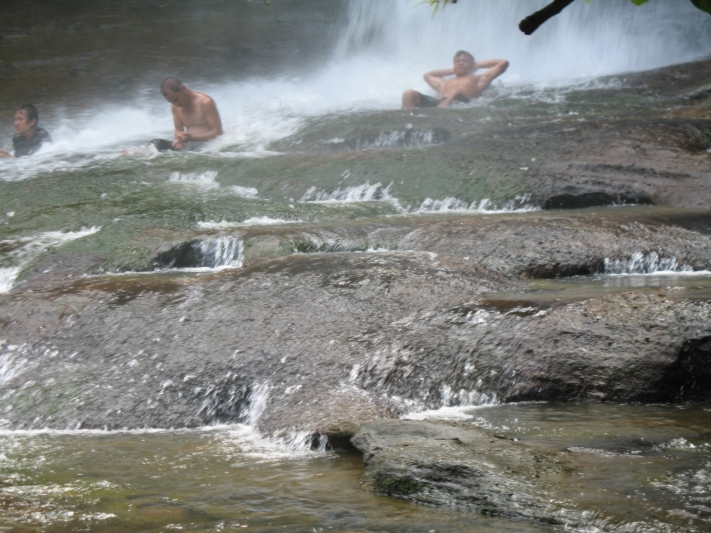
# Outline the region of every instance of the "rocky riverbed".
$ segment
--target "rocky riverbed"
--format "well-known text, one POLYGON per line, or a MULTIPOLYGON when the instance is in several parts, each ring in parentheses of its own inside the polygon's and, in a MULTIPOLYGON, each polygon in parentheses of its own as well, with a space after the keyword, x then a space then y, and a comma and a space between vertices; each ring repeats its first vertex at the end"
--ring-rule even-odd
POLYGON ((76 154, 31 168, 15 162, 3 169, 0 191, 0 425, 6 430, 192 428, 218 424, 246 423, 265 436, 298 447, 358 448, 366 458, 365 482, 376 491, 431 505, 451 505, 479 512, 565 525, 581 524, 579 512, 562 517, 557 480, 567 462, 481 428, 433 421, 391 421, 409 413, 454 406, 531 401, 635 402, 708 402, 711 349, 711 212, 711 60, 562 88, 542 89, 495 87, 479 102, 446 110, 357 112, 309 118, 256 154, 245 155, 240 144, 227 144, 213 152, 159 155, 113 146, 91 155, 76 154), (572 296, 560 288, 540 290, 545 279, 584 287, 572 296), (602 291, 599 284, 612 279, 633 280, 602 291))

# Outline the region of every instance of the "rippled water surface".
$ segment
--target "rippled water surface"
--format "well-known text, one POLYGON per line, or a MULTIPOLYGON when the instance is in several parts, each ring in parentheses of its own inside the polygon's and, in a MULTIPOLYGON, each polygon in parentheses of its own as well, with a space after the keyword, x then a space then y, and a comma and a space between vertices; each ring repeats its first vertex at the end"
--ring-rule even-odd
MULTIPOLYGON (((0 431, 0 532, 207 531, 552 532, 564 527, 425 507, 374 494, 362 486, 363 458, 354 451, 315 451, 261 438, 270 421, 284 439, 302 404, 344 409, 358 398, 388 396, 392 370, 382 353, 403 353, 404 381, 392 404, 411 406, 429 394, 410 377, 420 363, 409 346, 428 347, 426 313, 442 311, 444 327, 490 335, 505 322, 494 345, 505 346, 520 325, 505 315, 514 307, 526 318, 545 308, 629 291, 678 299, 711 300, 711 275, 704 251, 709 215, 619 204, 638 202, 609 196, 615 207, 594 212, 548 212, 529 187, 561 155, 556 130, 575 138, 595 122, 615 126, 623 119, 658 120, 662 107, 687 105, 707 89, 685 85, 682 93, 628 91, 626 78, 595 78, 701 58, 710 53, 709 24, 689 2, 662 0, 637 8, 627 1, 576 3, 530 38, 517 31, 518 21, 533 10, 528 1, 467 0, 432 17, 427 6, 411 9, 414 0, 284 1, 265 11, 259 1, 95 2, 82 13, 61 2, 35 19, 26 18, 29 2, 16 2, 0 23, 0 148, 11 148, 13 108, 27 100, 35 103, 54 140, 31 158, 0 160, 0 396, 2 428, 59 428, 55 430, 0 431), (447 65, 460 47, 481 58, 506 57, 512 66, 481 99, 447 110, 400 112, 401 93, 409 88, 428 91, 421 73, 447 65), (190 88, 211 94, 219 107, 225 134, 193 151, 157 153, 148 141, 173 135, 170 111, 157 86, 165 75, 179 75, 190 88), (618 250, 595 243, 592 264, 581 254, 562 275, 589 273, 585 278, 530 280, 528 264, 579 241, 576 231, 604 234, 614 222, 629 239, 618 250), (642 225, 691 243, 683 254, 662 237, 637 247, 642 225), (235 425, 186 430, 65 431, 61 428, 194 427, 213 423, 235 425), (479 311, 494 318, 489 325, 468 318, 479 311), (504 249, 521 242, 525 260, 504 249), (376 355, 369 375, 364 362, 366 349, 376 355), (379 339, 380 329, 400 338, 379 339)), ((558 458, 564 466, 549 481, 559 495, 551 522, 571 512, 584 532, 655 533, 711 530, 711 412, 708 405, 680 407, 594 404, 524 404, 444 409, 416 416, 453 417, 558 458)), ((498 396, 476 392, 474 375, 461 391, 449 385, 462 374, 454 365, 427 406, 490 401, 498 396)), ((328 409, 299 426, 310 444, 328 409)), ((460 340, 431 349, 456 350, 460 340)), ((361 421, 374 419, 365 401, 361 421)))
MULTIPOLYGON (((216 531, 249 529, 263 531, 472 531, 483 532, 554 531, 558 528, 413 505, 370 493, 359 484, 363 470, 362 457, 354 452, 299 451, 258 438, 247 425, 187 431, 133 432, 5 432, 0 435, 0 526, 13 531, 150 531, 183 530, 216 531)), ((675 407, 647 405, 564 404, 539 403, 467 408, 450 408, 413 416, 417 417, 451 418, 490 430, 499 436, 559 457, 567 466, 557 478, 562 505, 560 513, 582 512, 590 527, 622 528, 626 531, 705 531, 711 524, 711 406, 675 407)))
POLYGON ((246 425, 205 430, 185 431, 111 433, 92 432, 6 433, 0 434, 0 528, 15 531, 223 531, 257 530, 262 531, 417 531, 534 532, 548 530, 534 525, 415 506, 365 491, 360 484, 363 467, 360 453, 299 452, 261 440, 246 425))

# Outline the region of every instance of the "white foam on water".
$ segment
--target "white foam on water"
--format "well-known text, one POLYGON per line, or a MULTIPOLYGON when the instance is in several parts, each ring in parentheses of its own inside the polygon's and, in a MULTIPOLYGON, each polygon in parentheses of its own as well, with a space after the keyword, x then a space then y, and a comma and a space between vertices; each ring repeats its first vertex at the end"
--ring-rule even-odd
MULTIPOLYGON (((218 171, 207 170, 209 171, 188 173, 172 172, 166 181, 197 186, 207 190, 211 190, 220 188, 220 184, 216 180, 218 175, 218 171)), ((255 198, 259 195, 257 188, 238 186, 229 186, 222 189, 240 197, 250 199, 255 198)))
POLYGON ((267 402, 269 398, 271 390, 271 385, 267 383, 255 383, 252 387, 248 399, 248 403, 242 414, 248 426, 255 427, 266 407, 267 402))
POLYGON ((222 222, 198 222, 197 226, 202 229, 226 229, 242 227, 270 225, 275 225, 290 224, 303 223, 303 220, 294 220, 276 219, 265 216, 259 217, 252 217, 240 222, 220 221, 222 222))
POLYGON ((170 174, 167 181, 171 182, 182 183, 200 186, 209 189, 218 188, 219 186, 215 179, 218 175, 218 171, 208 171, 193 173, 182 173, 177 171, 170 174))
POLYGON ((707 277, 711 276, 711 271, 707 270, 685 270, 681 271, 677 270, 662 270, 660 271, 637 273, 605 273, 605 276, 611 278, 635 278, 633 277, 647 278, 656 276, 663 277, 685 278, 686 277, 707 277))
POLYGON ((185 268, 173 268, 158 270, 159 272, 168 270, 186 272, 216 272, 227 269, 237 269, 243 267, 244 257, 244 246, 242 241, 234 237, 221 237, 214 239, 205 239, 196 244, 202 257, 200 266, 185 268))
POLYGON ((93 227, 74 232, 65 232, 57 231, 45 232, 35 236, 20 237, 0 241, 0 247, 9 250, 0 254, 0 262, 12 265, 0 268, 0 293, 6 293, 10 291, 17 277, 25 266, 46 250, 57 247, 69 242, 97 233, 102 228, 98 227, 93 227))
POLYGON ((260 150, 262 151, 248 152, 250 151, 238 152, 219 152, 214 154, 210 154, 221 158, 234 159, 262 159, 268 157, 278 156, 284 154, 281 152, 266 150, 260 150))
POLYGON ((619 259, 604 258, 604 272, 607 274, 650 274, 692 272, 693 268, 691 266, 681 263, 675 257, 660 257, 658 253, 653 251, 648 253, 636 252, 627 258, 619 259))
POLYGON ((466 214, 494 214, 517 213, 526 213, 540 210, 541 209, 528 203, 530 199, 529 195, 516 196, 513 200, 506 201, 503 205, 499 206, 492 203, 489 199, 485 199, 468 203, 455 197, 450 197, 440 200, 434 200, 430 198, 425 199, 419 206, 410 212, 417 214, 459 213, 466 214))
MULTIPOLYGON (((496 2, 488 0, 470 0, 445 7, 434 15, 427 6, 412 7, 417 3, 410 0, 362 0, 349 3, 348 26, 342 33, 336 56, 345 59, 358 54, 390 60, 391 73, 382 80, 400 89, 401 75, 407 76, 414 89, 430 89, 418 76, 429 70, 450 66, 455 50, 468 49, 477 59, 506 58, 512 65, 502 78, 506 85, 524 82, 539 82, 547 84, 622 72, 649 69, 702 57, 711 53, 711 43, 708 39, 711 19, 688 2, 661 0, 637 7, 628 2, 576 2, 541 27, 531 36, 524 35, 517 27, 521 20, 547 3, 527 0, 496 2)), ((363 85, 377 83, 364 71, 363 85)))
POLYGON ((385 187, 381 183, 371 184, 367 182, 361 185, 335 189, 334 191, 329 192, 317 189, 316 187, 310 187, 298 202, 321 203, 330 203, 334 204, 341 203, 366 202, 373 202, 377 201, 390 203, 398 209, 403 210, 397 198, 393 197, 390 193, 391 184, 385 187))
POLYGON ((215 447, 218 452, 222 452, 234 459, 245 464, 263 463, 314 457, 313 452, 304 446, 295 446, 281 439, 271 439, 263 437, 252 426, 244 424, 206 426, 195 428, 164 429, 152 428, 110 430, 102 429, 42 429, 18 430, 0 429, 0 438, 33 439, 40 437, 75 437, 79 438, 94 437, 102 437, 122 435, 174 435, 188 434, 205 435, 215 439, 215 447))
MULTIPOLYGON (((495 408, 501 405, 495 394, 490 396, 475 393, 481 398, 482 403, 478 403, 466 405, 444 406, 436 409, 422 410, 413 410, 401 416, 400 418, 406 420, 451 420, 455 421, 460 420, 473 420, 475 416, 474 412, 482 409, 495 408)), ((521 404, 532 403, 542 403, 540 402, 521 402, 521 404)))
POLYGON ((238 196, 245 198, 256 198, 258 195, 258 190, 255 188, 239 186, 230 186, 229 190, 238 196))
MULTIPOLYGON (((524 92, 532 88, 568 86, 575 80, 651 68, 692 60, 711 54, 711 18, 686 1, 660 0, 637 7, 628 2, 576 2, 533 34, 525 37, 518 29, 519 21, 544 4, 532 5, 529 0, 492 1, 472 0, 451 5, 432 16, 432 10, 411 0, 355 0, 349 3, 333 56, 320 70, 297 76, 275 76, 217 83, 185 78, 186 86, 212 95, 221 114, 225 134, 199 147, 201 155, 238 158, 270 156, 269 143, 296 133, 310 118, 357 111, 399 108, 402 91, 410 88, 430 92, 421 75, 428 70, 450 66, 454 51, 466 48, 479 59, 504 58, 511 61, 510 69, 500 78, 508 89, 526 88, 521 97, 536 98, 524 92)), ((71 170, 121 156, 125 150, 147 145, 152 138, 173 138, 173 125, 169 107, 156 87, 136 93, 129 103, 82 111, 43 108, 43 123, 55 140, 33 156, 6 161, 0 166, 0 180, 26 179, 47 171, 71 170)), ((155 159, 185 157, 174 153, 143 153, 139 150, 134 156, 155 159)))
POLYGON ((420 421, 427 420, 466 420, 472 418, 471 414, 468 413, 474 408, 470 406, 464 407, 458 406, 460 407, 443 407, 439 409, 408 413, 402 416, 401 419, 406 420, 416 420, 420 421))
POLYGON ((0 294, 9 292, 18 276, 21 271, 21 267, 11 267, 9 268, 0 268, 0 294))
POLYGON ((243 264, 244 258, 243 252, 244 248, 242 241, 234 238, 225 237, 218 239, 212 239, 201 242, 200 246, 201 250, 214 264, 214 268, 241 268, 243 264))
POLYGON ((261 436, 252 426, 241 424, 220 428, 217 437, 219 445, 232 457, 236 459, 234 465, 277 462, 305 458, 314 458, 313 452, 304 446, 295 446, 290 442, 279 439, 271 439, 261 436), (239 456, 236 456, 235 451, 239 451, 239 456))

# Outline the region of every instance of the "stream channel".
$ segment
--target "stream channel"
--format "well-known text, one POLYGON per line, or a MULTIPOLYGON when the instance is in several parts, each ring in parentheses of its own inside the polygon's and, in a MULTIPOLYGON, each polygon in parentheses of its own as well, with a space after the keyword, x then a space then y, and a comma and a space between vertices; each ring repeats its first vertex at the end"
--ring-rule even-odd
POLYGON ((435 15, 406 1, 275 0, 268 10, 259 2, 207 0, 30 2, 9 6, 0 23, 0 145, 10 149, 13 108, 30 99, 55 140, 32 157, 0 161, 0 532, 234 531, 609 532, 629 533, 704 532, 711 528, 711 20, 685 1, 660 0, 637 8, 628 2, 578 2, 530 38, 519 34, 516 23, 534 9, 531 2, 463 1, 435 15), (478 58, 506 57, 512 66, 479 100, 447 109, 399 111, 402 90, 427 90, 420 73, 448 63, 457 48, 472 49, 478 58), (172 121, 157 84, 169 74, 213 96, 222 116, 225 134, 195 151, 159 153, 146 144, 152 138, 172 136, 172 121))

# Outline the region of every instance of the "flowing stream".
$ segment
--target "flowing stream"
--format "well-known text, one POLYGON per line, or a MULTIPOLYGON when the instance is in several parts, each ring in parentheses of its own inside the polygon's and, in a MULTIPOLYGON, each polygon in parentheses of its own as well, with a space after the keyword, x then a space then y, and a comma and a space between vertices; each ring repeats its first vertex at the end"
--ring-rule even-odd
POLYGON ((432 374, 412 361, 431 339, 425 322, 440 312, 443 330, 464 323, 489 327, 511 322, 500 343, 508 347, 523 321, 581 302, 627 297, 703 304, 711 299, 708 214, 700 210, 645 206, 645 197, 614 197, 601 208, 553 211, 527 188, 527 178, 558 146, 512 144, 505 161, 490 148, 513 125, 563 125, 572 133, 585 121, 609 122, 676 103, 610 93, 626 87, 628 73, 701 59, 711 55, 711 17, 702 16, 688 1, 657 0, 637 8, 626 0, 579 1, 529 39, 518 32, 517 23, 546 2, 465 0, 436 14, 411 0, 272 3, 271 9, 234 2, 166 2, 167 9, 133 1, 117 8, 104 1, 83 12, 63 11, 54 25, 9 17, 2 27, 0 73, 8 88, 1 96, 0 147, 10 148, 12 108, 31 97, 55 141, 33 156, 0 163, 0 531, 300 531, 545 532, 566 530, 563 525, 418 506, 364 490, 362 456, 337 439, 351 433, 352 408, 372 418, 445 419, 484 428, 552 454, 564 454, 576 467, 554 479, 560 493, 550 520, 578 513, 577 531, 659 532, 708 530, 711 519, 711 425, 709 404, 527 403, 499 404, 516 379, 471 374, 444 362, 432 374), (478 58, 508 58, 512 66, 479 101, 438 114, 398 112, 403 89, 428 90, 420 74, 448 64, 457 49, 468 49, 478 58), (226 134, 191 153, 158 153, 146 142, 173 134, 168 106, 156 89, 161 77, 172 73, 216 99, 226 134), (581 240, 576 232, 603 235, 575 257, 556 257, 556 275, 542 275, 532 251, 581 240), (330 442, 318 418, 332 406, 337 418, 330 442), (396 337, 406 330, 421 336, 410 344, 396 337), (501 252, 517 238, 527 242, 511 252, 501 252), (200 44, 190 58, 185 38, 200 44), (222 25, 245 23, 236 34, 222 25))
MULTIPOLYGON (((478 516, 450 510, 420 507, 364 492, 359 483, 363 460, 356 453, 301 451, 260 439, 247 425, 187 431, 81 432, 62 431, 6 432, 0 435, 3 451, 0 526, 20 530, 27 528, 60 531, 88 528, 95 531, 138 530, 238 531, 243 529, 261 531, 433 531, 458 532, 557 531, 556 527, 478 516)), ((418 418, 449 418, 491 429, 539 448, 543 452, 563 453, 573 459, 574 469, 557 478, 561 500, 578 493, 587 517, 586 531, 604 530, 608 526, 625 527, 623 523, 606 523, 605 512, 613 509, 628 520, 625 531, 646 531, 665 523, 700 531, 707 529, 711 459, 709 452, 709 408, 679 408, 656 406, 561 404, 532 404, 495 407, 463 408, 418 414, 418 418)))

